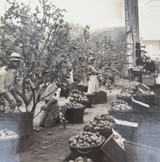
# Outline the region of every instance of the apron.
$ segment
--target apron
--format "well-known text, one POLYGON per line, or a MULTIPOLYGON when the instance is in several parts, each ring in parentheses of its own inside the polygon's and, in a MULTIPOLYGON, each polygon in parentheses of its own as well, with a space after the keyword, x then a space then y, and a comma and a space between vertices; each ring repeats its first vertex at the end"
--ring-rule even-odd
POLYGON ((99 83, 96 75, 92 75, 89 77, 88 86, 88 93, 90 94, 99 90, 99 83))

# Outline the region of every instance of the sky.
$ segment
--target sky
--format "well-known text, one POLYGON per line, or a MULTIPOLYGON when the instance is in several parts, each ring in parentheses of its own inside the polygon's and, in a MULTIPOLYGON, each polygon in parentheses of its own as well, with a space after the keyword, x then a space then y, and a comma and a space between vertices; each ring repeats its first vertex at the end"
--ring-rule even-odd
MULTIPOLYGON (((66 9, 68 11, 67 12, 64 17, 66 21, 82 25, 82 26, 89 25, 91 26, 91 29, 101 29, 107 27, 112 27, 123 26, 125 25, 124 14, 124 0, 53 0, 53 3, 58 7, 62 9, 66 9)), ((4 15, 5 10, 5 6, 6 0, 0 0, 0 16, 4 15)), ((32 6, 36 6, 37 0, 17 0, 17 1, 26 3, 31 2, 32 6)))
MULTIPOLYGON (((71 22, 75 24, 79 24, 83 26, 87 25, 91 25, 90 31, 93 30, 101 29, 109 27, 125 26, 124 5, 124 0, 53 0, 53 3, 58 7, 62 9, 66 9, 68 13, 65 13, 65 17, 64 17, 66 21, 71 22)), ((159 11, 160 5, 160 0, 138 0, 139 4, 139 16, 140 36, 144 39, 154 39, 159 40, 160 38, 160 9, 159 11)), ((5 9, 6 0, 0 0, 0 16, 4 15, 5 9)), ((26 3, 31 2, 32 7, 37 5, 38 0, 15 0, 17 1, 26 3)))

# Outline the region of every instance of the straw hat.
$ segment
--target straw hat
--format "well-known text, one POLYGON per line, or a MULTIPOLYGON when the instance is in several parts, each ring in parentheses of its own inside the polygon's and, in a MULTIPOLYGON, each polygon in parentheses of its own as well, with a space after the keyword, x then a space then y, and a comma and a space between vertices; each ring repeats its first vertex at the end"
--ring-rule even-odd
POLYGON ((10 56, 10 61, 21 61, 21 55, 19 53, 13 52, 10 56))

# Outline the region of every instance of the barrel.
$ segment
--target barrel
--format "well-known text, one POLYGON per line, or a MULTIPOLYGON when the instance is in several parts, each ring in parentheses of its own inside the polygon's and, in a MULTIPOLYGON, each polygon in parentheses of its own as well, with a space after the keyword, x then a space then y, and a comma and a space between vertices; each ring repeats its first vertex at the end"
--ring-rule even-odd
MULTIPOLYGON (((32 143, 33 125, 33 113, 29 112, 18 112, 16 113, 10 113, 0 114, 0 129, 1 131, 6 130, 11 131, 18 135, 18 138, 4 138, 3 137, 3 141, 1 137, 0 138, 0 145, 11 142, 10 143, 10 148, 6 148, 6 151, 8 151, 8 153, 13 146, 14 149, 12 153, 14 154, 16 152, 22 152, 26 150, 32 143)), ((0 153, 4 152, 2 146, 0 146, 2 149, 0 149, 0 153)), ((5 136, 7 137, 7 135, 5 136)))

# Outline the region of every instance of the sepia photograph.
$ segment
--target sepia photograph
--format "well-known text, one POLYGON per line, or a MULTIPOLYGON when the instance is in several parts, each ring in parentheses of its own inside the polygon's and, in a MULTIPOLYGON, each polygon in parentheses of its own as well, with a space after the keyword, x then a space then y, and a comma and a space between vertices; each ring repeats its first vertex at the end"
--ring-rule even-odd
POLYGON ((0 162, 160 162, 160 0, 0 0, 0 162))

